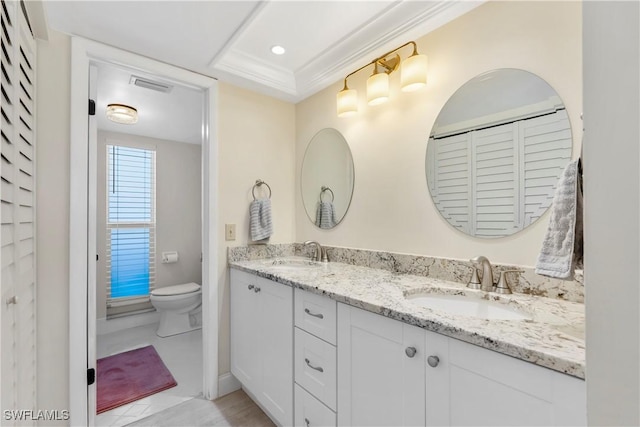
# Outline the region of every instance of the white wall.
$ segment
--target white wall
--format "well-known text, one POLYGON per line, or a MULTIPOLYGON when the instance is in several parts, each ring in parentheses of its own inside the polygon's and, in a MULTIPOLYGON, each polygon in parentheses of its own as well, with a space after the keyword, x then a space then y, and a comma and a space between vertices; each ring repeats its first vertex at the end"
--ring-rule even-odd
POLYGON ((68 314, 69 288, 69 170, 70 46, 70 39, 66 36, 51 30, 48 42, 38 41, 37 80, 38 96, 37 105, 37 201, 37 284, 37 400, 39 409, 68 409, 69 351, 69 318, 68 314))
POLYGON ((314 239, 326 244, 467 259, 480 254, 487 255, 492 262, 510 263, 528 266, 534 265, 548 223, 548 215, 524 231, 509 237, 489 240, 470 237, 455 230, 439 214, 430 198, 424 168, 427 140, 432 126, 441 108, 457 89, 476 75, 497 68, 520 68, 537 74, 556 90, 564 102, 571 120, 574 144, 574 157, 580 152, 582 97, 581 8, 579 2, 489 2, 416 41, 420 52, 429 57, 428 83, 426 88, 410 93, 399 92, 399 73, 391 74, 391 100, 377 107, 368 107, 364 99, 365 80, 371 72, 363 71, 348 80, 350 88, 357 89, 360 96, 359 114, 353 117, 337 118, 335 103, 336 94, 342 87, 342 81, 296 105, 296 166, 300 169, 305 148, 315 133, 324 127, 334 127, 343 133, 353 152, 355 171, 355 188, 351 206, 342 223, 332 230, 319 230, 307 219, 299 193, 299 184, 296 193, 296 236, 298 240, 314 239))
POLYGON ((294 192, 295 172, 294 165, 295 109, 294 105, 227 84, 219 83, 219 100, 220 108, 218 117, 219 129, 219 237, 219 310, 220 327, 219 332, 219 371, 221 375, 230 371, 229 350, 229 277, 226 258, 227 247, 245 245, 249 243, 249 203, 253 200, 251 191, 256 179, 261 179, 268 183, 272 190, 272 211, 274 231, 269 243, 289 243, 295 240, 294 219, 294 192), (236 224, 236 241, 224 241, 224 226, 227 222, 236 224))
POLYGON ((638 2, 590 2, 584 2, 584 120, 585 256, 587 403, 589 425, 640 425, 640 293, 639 289, 640 243, 640 176, 638 167, 640 163, 640 31, 640 7, 638 2))
POLYGON ((105 131, 98 131, 97 176, 97 233, 97 248, 100 260, 97 266, 97 319, 106 318, 106 196, 106 144, 119 143, 128 146, 156 150, 156 263, 155 286, 160 287, 192 282, 202 283, 202 266, 200 259, 202 245, 201 238, 201 146, 186 143, 105 131), (161 252, 174 250, 179 252, 179 262, 170 264, 161 264, 161 252))

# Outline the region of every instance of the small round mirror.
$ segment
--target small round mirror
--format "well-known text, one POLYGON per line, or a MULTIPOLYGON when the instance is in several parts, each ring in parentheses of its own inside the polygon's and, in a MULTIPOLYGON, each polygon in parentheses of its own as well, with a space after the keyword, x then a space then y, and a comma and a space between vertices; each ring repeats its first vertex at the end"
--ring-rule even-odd
POLYGON ((536 221, 551 205, 559 176, 572 157, 572 137, 569 119, 564 105, 556 91, 541 78, 529 72, 517 69, 498 69, 480 75, 470 80, 454 93, 444 106, 436 120, 428 141, 425 165, 427 182, 432 199, 439 212, 453 227, 471 236, 490 238, 507 236, 524 229, 536 221))
POLYGON ((331 229, 341 222, 349 207, 353 193, 354 181, 354 170, 353 161, 350 149, 345 139, 339 131, 330 127, 319 131, 311 140, 306 150, 303 161, 301 175, 301 182, 302 198, 305 210, 310 220, 318 227, 324 229, 331 229))

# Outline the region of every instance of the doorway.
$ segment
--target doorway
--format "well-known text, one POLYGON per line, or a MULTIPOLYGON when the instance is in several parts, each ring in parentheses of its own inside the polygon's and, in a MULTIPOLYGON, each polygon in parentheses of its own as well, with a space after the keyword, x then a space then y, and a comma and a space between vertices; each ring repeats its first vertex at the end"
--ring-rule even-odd
POLYGON ((90 138, 96 126, 91 118, 87 119, 87 101, 90 97, 91 81, 90 69, 92 64, 104 63, 157 77, 163 81, 191 88, 202 93, 202 107, 200 137, 202 145, 201 179, 202 227, 202 267, 201 271, 202 291, 202 390, 204 398, 213 399, 218 396, 218 359, 217 288, 214 283, 217 276, 216 225, 216 211, 209 208, 216 205, 216 144, 215 131, 216 81, 210 78, 114 48, 79 38, 75 36, 72 40, 71 146, 70 267, 70 412, 72 425, 93 425, 95 420, 96 385, 90 381, 95 376, 96 360, 96 331, 97 235, 96 213, 97 209, 97 138, 90 138))
POLYGON ((116 426, 128 424, 202 394, 202 319, 200 306, 202 275, 202 240, 201 167, 203 91, 169 81, 154 75, 104 62, 92 61, 90 70, 96 73, 96 91, 91 80, 90 92, 95 102, 96 137, 90 134, 90 150, 95 147, 96 186, 96 253, 97 373, 97 424, 116 426), (166 293, 169 288, 181 293, 168 297, 175 302, 193 300, 191 312, 178 315, 175 309, 168 313, 174 317, 160 330, 160 312, 152 300, 151 293, 166 293), (141 359, 159 365, 145 375, 134 367, 141 359), (159 370, 166 373, 166 384, 157 381, 159 370), (123 115, 109 118, 110 111, 123 115))

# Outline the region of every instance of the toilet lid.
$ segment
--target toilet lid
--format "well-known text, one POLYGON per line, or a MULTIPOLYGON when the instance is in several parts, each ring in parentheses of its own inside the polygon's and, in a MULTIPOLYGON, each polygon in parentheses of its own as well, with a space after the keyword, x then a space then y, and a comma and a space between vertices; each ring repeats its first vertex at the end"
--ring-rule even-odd
POLYGON ((200 290, 201 286, 196 283, 192 282, 190 283, 182 284, 163 287, 155 289, 151 291, 151 295, 160 296, 164 296, 185 294, 195 292, 200 290))

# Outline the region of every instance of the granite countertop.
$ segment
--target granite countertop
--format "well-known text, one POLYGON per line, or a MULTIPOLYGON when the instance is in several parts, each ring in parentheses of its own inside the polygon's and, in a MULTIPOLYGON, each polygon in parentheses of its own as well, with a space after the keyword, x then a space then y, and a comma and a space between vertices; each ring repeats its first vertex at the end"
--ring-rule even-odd
POLYGON ((521 294, 502 295, 469 289, 463 284, 427 277, 396 273, 385 270, 333 262, 325 263, 312 263, 307 267, 286 267, 277 258, 229 262, 231 267, 290 286, 326 296, 337 301, 492 350, 583 379, 585 375, 584 304, 555 299, 521 294), (422 307, 412 302, 410 296, 421 293, 452 295, 465 295, 471 298, 480 298, 493 300, 526 314, 529 318, 522 320, 491 320, 454 314, 422 307))

